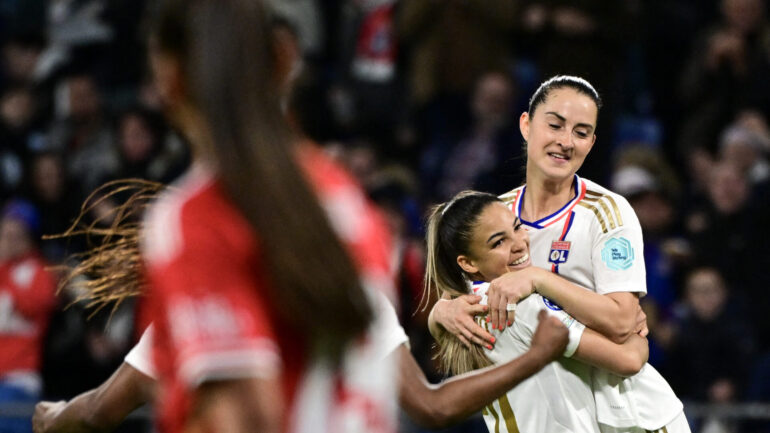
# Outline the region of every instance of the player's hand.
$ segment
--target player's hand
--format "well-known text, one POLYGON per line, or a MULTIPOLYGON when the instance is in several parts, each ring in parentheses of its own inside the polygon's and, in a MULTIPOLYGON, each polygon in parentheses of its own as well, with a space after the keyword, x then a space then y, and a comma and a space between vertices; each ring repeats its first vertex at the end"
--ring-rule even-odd
POLYGON ((647 317, 641 306, 637 306, 636 324, 634 332, 642 337, 646 337, 649 333, 647 322, 647 317))
POLYGON ((539 323, 533 336, 530 350, 536 353, 546 363, 554 360, 562 356, 566 348, 568 341, 568 328, 559 320, 553 316, 549 316, 545 310, 541 310, 538 314, 539 323))
POLYGON ((52 402, 48 401, 41 401, 35 406, 34 413, 32 417, 32 425, 34 433, 44 433, 49 430, 51 422, 61 410, 62 410, 66 403, 65 401, 52 402))
POLYGON ((510 311, 509 304, 514 305, 534 292, 534 267, 529 267, 519 271, 509 272, 492 281, 487 292, 488 302, 492 329, 503 329, 507 326, 511 326, 515 318, 515 311, 510 311))
POLYGON ((439 300, 434 308, 433 316, 437 324, 441 325, 444 329, 458 338, 466 347, 471 348, 471 343, 491 349, 496 339, 474 321, 474 316, 485 314, 489 308, 485 305, 480 305, 481 297, 476 295, 463 295, 451 300, 439 300))

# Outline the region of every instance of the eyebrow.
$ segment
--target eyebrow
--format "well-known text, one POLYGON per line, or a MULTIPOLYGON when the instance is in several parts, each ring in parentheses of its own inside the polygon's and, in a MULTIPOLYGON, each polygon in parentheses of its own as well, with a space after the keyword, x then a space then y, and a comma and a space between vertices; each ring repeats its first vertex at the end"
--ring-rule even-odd
POLYGON ((503 231, 501 231, 496 233, 495 233, 490 236, 487 240, 486 243, 488 243, 494 238, 498 236, 501 236, 505 234, 503 231))
MULTIPOLYGON (((546 115, 550 114, 556 117, 564 123, 567 119, 563 116, 555 112, 550 111, 545 113, 546 115)), ((592 130, 593 130, 594 126, 590 124, 584 123, 579 123, 575 126, 578 127, 586 127, 592 130)))

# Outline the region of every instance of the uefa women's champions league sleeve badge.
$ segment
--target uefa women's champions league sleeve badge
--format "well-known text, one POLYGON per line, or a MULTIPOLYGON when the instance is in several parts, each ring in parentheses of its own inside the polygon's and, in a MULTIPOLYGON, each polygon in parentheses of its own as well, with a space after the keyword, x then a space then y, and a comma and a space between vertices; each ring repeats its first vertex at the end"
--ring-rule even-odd
POLYGON ((601 253, 602 260, 610 270, 624 270, 629 268, 632 266, 634 259, 634 251, 630 241, 622 237, 620 238, 612 238, 606 241, 601 253))
POLYGON ((565 263, 568 259, 571 242, 569 241, 553 241, 552 243, 548 261, 552 263, 557 265, 565 263))

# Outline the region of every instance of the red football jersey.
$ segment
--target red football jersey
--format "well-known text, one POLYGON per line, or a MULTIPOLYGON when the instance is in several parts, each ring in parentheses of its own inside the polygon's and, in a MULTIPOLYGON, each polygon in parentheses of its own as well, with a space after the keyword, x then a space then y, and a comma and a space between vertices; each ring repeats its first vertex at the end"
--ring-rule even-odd
MULTIPOLYGON (((261 258, 258 236, 240 213, 226 197, 221 185, 205 167, 197 166, 155 203, 147 217, 142 249, 150 291, 147 312, 155 324, 154 359, 162 385, 159 401, 160 429, 165 432, 183 431, 196 386, 206 381, 248 377, 281 377, 288 410, 286 422, 288 431, 393 431, 395 424, 395 389, 391 364, 378 347, 377 329, 373 328, 369 334, 347 352, 341 368, 333 371, 326 366, 311 364, 302 349, 303 334, 277 318, 266 296, 270 283, 269 271, 261 258)), ((340 238, 347 244, 367 289, 391 292, 393 285, 390 263, 390 239, 383 221, 348 174, 312 146, 303 146, 298 158, 340 238)))

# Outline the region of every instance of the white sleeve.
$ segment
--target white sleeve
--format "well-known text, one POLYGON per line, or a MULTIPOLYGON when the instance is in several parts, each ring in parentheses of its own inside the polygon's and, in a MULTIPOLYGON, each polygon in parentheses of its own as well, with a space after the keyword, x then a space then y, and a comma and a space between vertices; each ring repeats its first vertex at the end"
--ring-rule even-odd
POLYGON ((616 227, 600 233, 593 243, 592 254, 593 269, 597 293, 602 294, 617 292, 637 292, 642 295, 646 294, 646 276, 644 260, 642 231, 638 219, 629 203, 623 197, 615 195, 612 199, 612 217, 616 227))
POLYGON ((379 335, 379 341, 385 357, 394 351, 402 344, 409 344, 408 338, 402 326, 400 325, 398 317, 392 304, 383 294, 378 292, 377 295, 377 306, 376 310, 377 314, 374 325, 375 327, 375 335, 379 335))
POLYGON ((151 324, 144 332, 140 338, 139 342, 135 345, 125 357, 124 361, 140 372, 154 379, 157 379, 157 375, 152 360, 152 343, 153 325, 151 324))
POLYGON ((568 343, 563 356, 566 357, 571 357, 576 351, 583 333, 585 329, 584 325, 576 320, 555 303, 538 294, 534 294, 519 303, 516 312, 516 316, 513 329, 517 329, 516 324, 522 325, 528 330, 526 337, 526 344, 531 347, 532 337, 538 325, 537 315, 540 310, 546 310, 549 315, 558 318, 568 329, 568 343))

